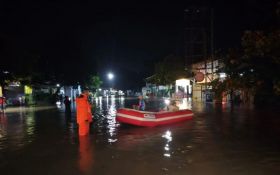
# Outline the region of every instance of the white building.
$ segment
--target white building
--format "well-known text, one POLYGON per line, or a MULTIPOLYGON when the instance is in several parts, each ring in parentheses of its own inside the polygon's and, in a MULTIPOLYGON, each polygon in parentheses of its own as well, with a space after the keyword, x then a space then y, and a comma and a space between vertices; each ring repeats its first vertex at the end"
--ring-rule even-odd
POLYGON ((191 80, 189 79, 179 79, 175 81, 175 93, 177 97, 182 97, 180 98, 189 97, 192 95, 192 89, 191 80))

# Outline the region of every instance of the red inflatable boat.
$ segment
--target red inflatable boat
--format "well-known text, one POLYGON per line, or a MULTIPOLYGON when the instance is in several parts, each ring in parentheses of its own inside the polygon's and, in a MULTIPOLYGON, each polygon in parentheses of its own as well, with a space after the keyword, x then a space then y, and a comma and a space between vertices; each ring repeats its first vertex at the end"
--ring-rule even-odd
POLYGON ((154 112, 142 111, 131 109, 126 108, 122 108, 117 110, 117 114, 116 119, 118 122, 135 125, 140 126, 146 126, 151 127, 155 126, 168 124, 182 121, 192 119, 194 113, 190 110, 181 110, 173 112, 166 111, 158 112, 154 112))

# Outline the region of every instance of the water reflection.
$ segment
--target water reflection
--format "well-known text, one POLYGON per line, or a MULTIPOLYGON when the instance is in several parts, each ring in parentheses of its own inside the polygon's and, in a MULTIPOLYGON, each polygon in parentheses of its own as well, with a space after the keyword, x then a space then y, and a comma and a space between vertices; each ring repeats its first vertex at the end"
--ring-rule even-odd
POLYGON ((108 108, 109 104, 109 98, 110 97, 106 96, 106 105, 108 108))
POLYGON ((98 100, 99 109, 102 110, 102 97, 99 97, 98 100))
POLYGON ((0 116, 0 149, 8 148, 11 149, 18 149, 32 142, 34 139, 35 126, 36 124, 34 116, 34 110, 26 110, 25 107, 19 107, 16 114, 14 113, 1 113, 0 116))
POLYGON ((6 141, 4 141, 8 138, 6 138, 7 132, 7 118, 6 114, 1 112, 0 115, 0 150, 4 148, 5 144, 6 141))
POLYGON ((2 174, 31 174, 50 174, 54 175, 63 174, 131 174, 139 175, 146 174, 187 174, 230 174, 279 174, 280 156, 280 142, 279 137, 280 131, 279 127, 280 123, 279 112, 275 111, 253 111, 249 109, 238 107, 231 109, 227 106, 221 105, 194 103, 187 99, 181 101, 183 108, 192 108, 195 114, 193 120, 169 125, 150 128, 124 125, 115 121, 116 111, 119 107, 129 107, 133 104, 137 103, 137 99, 109 98, 94 99, 94 115, 95 119, 92 127, 92 131, 88 137, 78 137, 74 111, 70 118, 66 117, 63 109, 58 109, 64 112, 49 109, 44 111, 18 108, 12 112, 0 115, 0 168, 2 174))
POLYGON ((163 157, 171 157, 170 143, 172 140, 172 135, 171 131, 167 130, 164 135, 161 136, 166 139, 166 143, 164 147, 164 151, 165 150, 163 155, 165 156, 163 157))
POLYGON ((93 153, 93 145, 90 141, 90 137, 86 136, 79 136, 79 163, 78 161, 80 171, 87 174, 87 173, 92 171, 92 167, 94 162, 93 153))
POLYGON ((98 134, 106 136, 106 138, 107 142, 111 144, 117 141, 118 140, 116 136, 117 130, 117 129, 119 125, 116 121, 116 116, 117 108, 122 107, 124 107, 124 101, 125 101, 123 97, 117 98, 114 96, 111 96, 107 97, 102 97, 96 98, 94 106, 95 106, 95 113, 94 111, 95 123, 94 128, 96 128, 98 132, 98 134))
POLYGON ((125 98, 123 96, 119 98, 119 108, 124 108, 125 106, 124 107, 125 102, 124 104, 125 98))
POLYGON ((114 96, 111 96, 110 101, 111 103, 106 116, 108 124, 107 126, 109 134, 108 141, 110 143, 116 142, 118 140, 115 138, 116 132, 116 107, 115 100, 116 100, 114 96))
POLYGON ((35 121, 35 117, 34 110, 27 115, 26 116, 25 123, 26 127, 26 131, 28 139, 28 142, 32 142, 34 138, 33 139, 35 127, 36 125, 35 121))

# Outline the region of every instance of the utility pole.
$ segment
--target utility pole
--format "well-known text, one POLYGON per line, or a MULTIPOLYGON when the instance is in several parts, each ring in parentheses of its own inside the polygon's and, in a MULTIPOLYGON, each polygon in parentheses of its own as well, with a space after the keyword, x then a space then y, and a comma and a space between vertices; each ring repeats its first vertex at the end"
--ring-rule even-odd
POLYGON ((201 66, 198 71, 204 70, 204 84, 200 84, 201 94, 201 101, 203 98, 203 93, 206 96, 207 91, 209 87, 208 84, 209 80, 212 81, 214 77, 214 32, 213 27, 214 29, 214 12, 212 8, 202 7, 196 7, 195 6, 185 9, 184 18, 185 16, 185 55, 186 65, 191 65, 195 63, 201 63, 201 66))
POLYGON ((211 34, 210 38, 211 44, 210 42, 211 46, 210 45, 211 49, 211 68, 212 76, 211 80, 215 79, 214 78, 214 10, 212 7, 210 13, 211 13, 210 16, 211 19, 210 20, 211 24, 210 22, 210 33, 211 31, 210 36, 211 34))
POLYGON ((207 69, 207 32, 205 28, 204 27, 203 36, 203 37, 205 41, 203 45, 203 51, 205 62, 205 66, 204 64, 205 68, 205 89, 204 91, 205 93, 204 92, 205 98, 206 101, 206 98, 207 88, 208 90, 207 85, 207 80, 208 76, 207 69))

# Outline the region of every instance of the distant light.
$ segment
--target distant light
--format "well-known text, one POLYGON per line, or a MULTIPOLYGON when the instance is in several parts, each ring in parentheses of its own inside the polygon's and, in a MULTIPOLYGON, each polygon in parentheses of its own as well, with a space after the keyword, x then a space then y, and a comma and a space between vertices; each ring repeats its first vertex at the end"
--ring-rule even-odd
POLYGON ((102 91, 101 87, 100 89, 99 87, 99 91, 102 91))
POLYGON ((61 103, 62 102, 58 101, 57 100, 56 105, 61 105, 61 103))
POLYGON ((3 71, 4 74, 8 74, 10 72, 6 71, 3 71))
POLYGON ((62 102, 58 101, 56 103, 57 108, 61 108, 62 106, 61 107, 61 103, 62 102))
POLYGON ((252 72, 255 70, 251 69, 249 70, 252 72))
POLYGON ((243 73, 240 73, 241 78, 243 75, 243 73))
POLYGON ((226 78, 226 73, 220 73, 219 76, 221 78, 226 78))
POLYGON ((112 80, 114 78, 114 74, 110 73, 108 73, 108 79, 112 80))
POLYGON ((19 87, 20 86, 20 82, 11 82, 9 85, 9 86, 14 87, 19 87))
POLYGON ((60 87, 60 84, 56 84, 57 87, 60 87))
POLYGON ((188 79, 179 79, 177 80, 176 80, 175 84, 177 85, 175 86, 179 86, 186 87, 188 85, 190 85, 190 80, 188 79))

